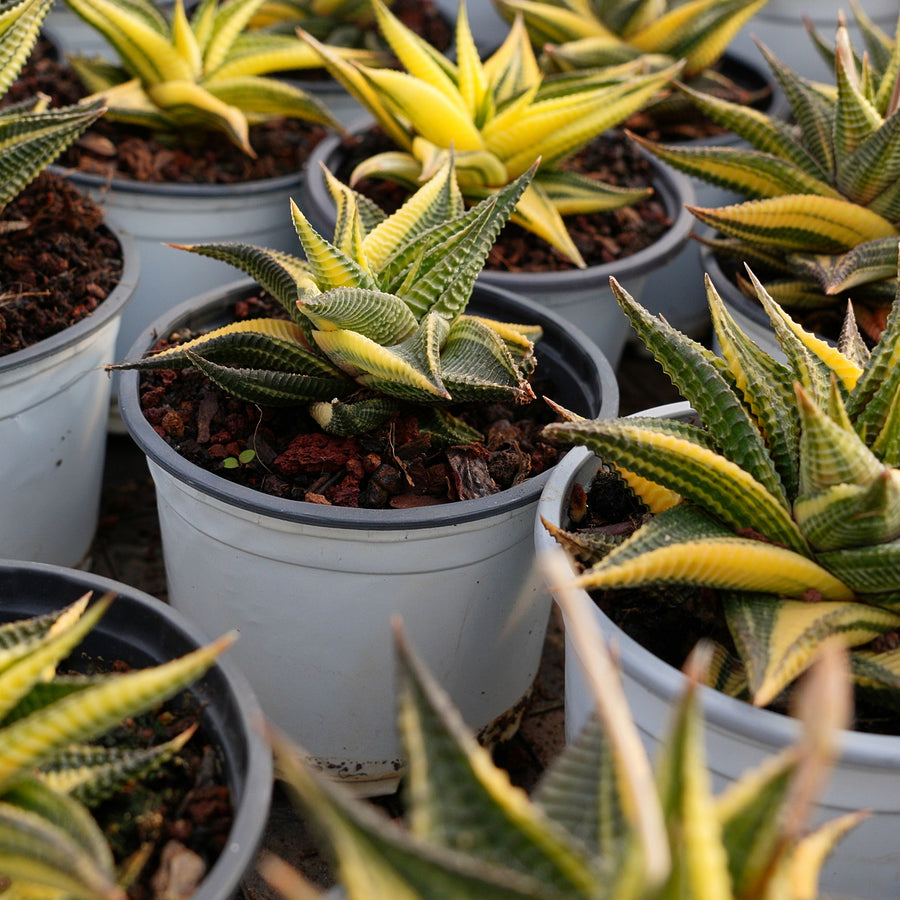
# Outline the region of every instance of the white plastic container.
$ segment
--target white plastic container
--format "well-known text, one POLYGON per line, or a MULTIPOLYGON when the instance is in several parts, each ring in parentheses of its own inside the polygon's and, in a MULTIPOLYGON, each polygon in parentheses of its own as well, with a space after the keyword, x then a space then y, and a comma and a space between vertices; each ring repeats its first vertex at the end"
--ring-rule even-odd
MULTIPOLYGON (((900 880, 900 737, 845 731, 839 734, 840 754, 829 786, 817 806, 815 817, 817 823, 860 809, 869 809, 873 814, 849 833, 826 859, 820 884, 823 895, 880 900, 896 897, 900 880)), ((787 716, 764 710, 705 687, 699 690, 704 713, 707 762, 718 792, 737 779, 744 772, 798 739, 799 724, 787 716)), ((627 699, 647 750, 653 755, 668 733, 675 707, 687 686, 683 674, 642 647, 593 605, 597 621, 619 663, 627 699)), ((535 544, 538 557, 556 545, 540 521, 540 517, 563 527, 567 521, 568 502, 574 482, 588 487, 601 462, 585 447, 572 449, 551 474, 540 500, 535 528, 535 544)), ((565 619, 565 738, 570 741, 580 730, 594 706, 592 697, 565 619)), ((692 413, 687 403, 675 403, 639 414, 679 418, 692 413)))
MULTIPOLYGON (((547 472, 490 497, 410 510, 352 509, 279 499, 243 487, 186 462, 156 434, 139 409, 137 372, 122 372, 119 406, 128 430, 147 455, 156 488, 170 603, 212 633, 237 627, 242 634, 233 651, 270 717, 329 773, 367 795, 395 790, 403 764, 397 732, 391 618, 399 614, 414 645, 451 695, 470 726, 499 735, 507 725, 514 727, 539 665, 551 603, 534 570, 531 536, 534 512, 547 472)), ((473 311, 507 321, 539 322, 545 333, 538 347, 539 368, 559 386, 558 402, 592 415, 615 415, 619 395, 610 364, 583 335, 532 303, 489 288, 476 288, 473 311)), ((236 298, 251 291, 246 280, 186 304, 143 334, 133 352, 152 346, 154 331, 165 334, 178 327, 210 328, 236 298)))
POLYGON ((124 253, 122 279, 94 313, 70 327, 23 350, 0 357, 0 511, 0 557, 76 567, 85 563, 97 524, 106 441, 106 428, 111 380, 102 368, 113 361, 115 343, 125 305, 136 287, 139 265, 137 252, 128 235, 117 229, 116 236, 124 253))

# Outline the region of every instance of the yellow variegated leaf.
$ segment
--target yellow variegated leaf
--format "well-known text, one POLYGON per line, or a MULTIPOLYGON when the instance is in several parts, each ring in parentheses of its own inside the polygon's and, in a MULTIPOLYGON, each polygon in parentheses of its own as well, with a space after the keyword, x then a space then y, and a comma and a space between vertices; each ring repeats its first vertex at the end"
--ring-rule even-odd
POLYGON ((825 551, 817 554, 817 559, 826 567, 855 591, 862 595, 893 591, 900 591, 900 538, 886 543, 857 548, 843 548, 839 550, 825 551))
POLYGON ((346 330, 354 331, 380 344, 397 344, 409 337, 417 328, 417 320, 405 302, 397 296, 383 292, 356 288, 337 288, 303 298, 298 304, 303 314, 321 331, 346 330))
POLYGON ((239 109, 245 116, 255 117, 254 121, 262 121, 279 116, 301 118, 306 121, 325 125, 339 131, 343 130, 339 121, 332 115, 327 106, 314 96, 285 81, 255 76, 236 76, 204 83, 204 87, 209 93, 229 106, 239 109))
POLYGON ((201 124, 223 132, 241 149, 250 156, 256 155, 249 143, 249 131, 246 117, 238 108, 222 101, 193 81, 170 79, 164 82, 148 87, 147 92, 152 101, 163 110, 165 114, 177 122, 194 126, 201 124))
POLYGON ((537 234, 571 260, 580 268, 584 268, 586 264, 569 234, 562 217, 539 184, 532 182, 521 196, 511 216, 510 220, 537 234))
POLYGON ((847 602, 808 602, 766 596, 736 595, 728 598, 725 603, 728 625, 745 665, 755 705, 764 706, 772 702, 784 688, 812 663, 822 642, 836 636, 849 647, 861 645, 900 625, 900 615, 861 603, 847 602))
POLYGON ((801 251, 818 252, 839 252, 849 249, 862 242, 897 234, 895 227, 882 217, 848 201, 810 195, 785 195, 713 209, 688 207, 697 218, 727 235, 762 244, 801 251))
POLYGON ((735 537, 723 537, 715 539, 684 540, 669 546, 662 546, 620 561, 621 549, 610 555, 601 563, 578 578, 577 583, 586 589, 635 587, 657 583, 682 584, 701 584, 716 588, 764 592, 800 597, 810 591, 816 591, 824 597, 839 600, 849 600, 853 595, 852 591, 826 569, 805 557, 779 546, 735 537))
POLYGON ((400 352, 397 347, 384 347, 355 332, 337 331, 314 332, 313 337, 318 347, 339 367, 361 383, 371 386, 388 395, 404 399, 431 401, 438 399, 450 399, 449 393, 441 382, 439 372, 423 367, 421 359, 416 359, 414 354, 400 352))
POLYGON ((196 80, 203 76, 203 59, 201 49, 192 30, 184 9, 183 0, 176 0, 172 14, 171 25, 172 42, 176 51, 186 62, 190 71, 190 77, 196 80))
POLYGON ((365 75, 379 92, 384 103, 414 124, 416 132, 438 146, 466 151, 485 149, 485 142, 468 113, 454 97, 442 92, 437 88, 406 73, 387 69, 364 69, 365 75))
POLYGON ((265 0, 231 0, 217 7, 210 34, 204 45, 204 69, 207 74, 213 72, 223 63, 237 38, 246 28, 255 13, 265 0))
POLYGON ((838 842, 870 814, 867 810, 847 814, 830 820, 817 828, 810 834, 805 836, 795 845, 786 861, 788 872, 790 896, 793 900, 816 900, 820 896, 819 887, 819 879, 822 867, 826 861, 828 855, 838 842))
POLYGON ((657 514, 678 504, 683 500, 680 494, 626 469, 621 467, 615 467, 620 475, 634 493, 647 507, 651 513, 657 514))
POLYGON ((459 4, 456 31, 456 55, 458 78, 458 91, 471 117, 477 126, 483 125, 493 112, 493 98, 489 83, 470 29, 465 2, 459 4))

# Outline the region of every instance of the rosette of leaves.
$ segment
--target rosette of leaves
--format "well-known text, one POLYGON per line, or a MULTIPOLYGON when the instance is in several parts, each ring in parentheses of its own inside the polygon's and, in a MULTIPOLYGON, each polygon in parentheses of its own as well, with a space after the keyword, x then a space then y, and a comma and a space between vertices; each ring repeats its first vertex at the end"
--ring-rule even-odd
MULTIPOLYGON (((108 0, 65 0, 72 11, 103 36, 120 58, 117 65, 98 57, 72 56, 70 62, 87 90, 102 98, 108 109, 107 118, 152 129, 159 134, 180 135, 200 130, 221 132, 248 155, 255 155, 248 136, 249 125, 275 117, 298 119, 342 129, 324 104, 294 84, 268 76, 273 72, 319 67, 318 57, 296 36, 250 32, 247 24, 265 0, 202 0, 187 17, 182 0, 176 0, 171 20, 150 0, 130 0, 125 4, 108 0)), ((341 58, 363 52, 335 47, 334 53, 341 58)))
POLYGON ((743 695, 746 687, 754 705, 768 705, 808 666, 821 642, 835 636, 852 648, 853 674, 882 702, 892 702, 900 685, 900 651, 877 652, 865 645, 900 626, 900 347, 900 300, 895 300, 882 340, 870 353, 849 315, 838 348, 801 329, 750 275, 788 361, 776 362, 736 327, 707 276, 707 293, 721 358, 648 313, 616 282, 613 290, 640 338, 698 414, 697 424, 639 417, 600 421, 573 421, 547 426, 544 434, 563 443, 586 445, 617 471, 652 516, 623 543, 565 533, 558 536, 586 566, 577 583, 589 590, 619 589, 678 585, 690 594, 715 588, 739 658, 724 667, 730 692, 743 695))
MULTIPOLYGON (((388 900, 392 898, 483 898, 493 900, 560 900, 564 898, 737 898, 814 897, 819 868, 832 845, 864 816, 854 813, 826 823, 808 835, 801 828, 812 793, 799 787, 824 774, 831 760, 833 709, 847 692, 840 666, 815 686, 803 716, 826 713, 819 739, 808 740, 745 774, 716 797, 705 762, 702 716, 694 682, 676 708, 668 742, 661 746, 654 774, 599 633, 590 655, 606 677, 600 683, 598 702, 601 712, 555 760, 530 798, 498 769, 411 649, 399 642, 400 727, 408 758, 405 827, 349 794, 308 765, 300 750, 278 735, 272 737, 281 776, 302 814, 322 835, 337 864, 337 876, 349 900, 388 900)), ((290 866, 271 856, 263 860, 262 873, 279 892, 292 900, 319 896, 290 866)))
POLYGON ((193 364, 222 389, 238 399, 271 406, 308 404, 313 418, 326 432, 345 435, 371 431, 405 407, 415 408, 420 429, 466 444, 482 436, 442 408, 453 402, 525 402, 535 397, 527 379, 535 366, 533 343, 541 334, 537 327, 496 322, 464 313, 476 279, 497 235, 533 174, 533 167, 505 188, 466 210, 450 160, 397 211, 389 216, 325 172, 339 211, 333 243, 320 236, 292 201, 292 216, 306 259, 247 245, 232 243, 197 244, 181 248, 230 263, 256 279, 286 309, 291 321, 266 318, 231 324, 141 360, 112 368, 178 368, 193 364))
POLYGON ((90 594, 57 612, 0 625, 0 867, 9 897, 78 898, 85 900, 122 900, 125 896, 106 838, 87 808, 118 792, 128 781, 145 776, 175 755, 192 735, 192 728, 171 740, 146 750, 87 743, 110 731, 125 718, 142 714, 179 692, 202 675, 234 638, 228 636, 175 660, 144 669, 106 675, 56 675, 57 667, 81 642, 114 600, 109 594, 90 605, 90 594))
MULTIPOLYGON (((764 95, 739 87, 715 67, 740 29, 766 4, 767 0, 690 0, 683 2, 662 0, 495 0, 495 7, 511 22, 518 13, 522 16, 533 45, 541 51, 539 61, 547 72, 566 72, 617 65, 637 59, 656 67, 671 65, 676 60, 684 60, 682 78, 696 90, 750 103, 764 95)), ((698 116, 691 105, 668 87, 646 104, 642 112, 658 125, 669 122, 681 124, 698 116)))
MULTIPOLYGON (((59 109, 47 109, 48 97, 37 97, 26 102, 0 109, 0 210, 10 201, 71 143, 104 111, 101 102, 83 103, 59 109)), ((43 21, 53 0, 0 0, 0 97, 4 94, 18 75, 35 44, 43 21)))
POLYGON ((640 61, 622 67, 553 78, 542 74, 521 21, 517 20, 501 47, 482 63, 470 30, 464 2, 460 4, 456 27, 456 60, 455 64, 401 23, 380 0, 372 0, 381 33, 400 63, 403 70, 375 69, 341 57, 307 33, 299 32, 318 53, 327 69, 371 114, 398 149, 375 155, 359 164, 349 178, 352 186, 364 177, 386 178, 413 188, 431 176, 453 151, 461 189, 467 200, 475 203, 516 179, 540 157, 540 168, 510 219, 545 240, 581 268, 585 262, 566 229, 563 215, 609 210, 632 204, 648 196, 651 190, 621 188, 567 170, 560 164, 584 145, 643 106, 680 68, 680 62, 655 73, 642 74, 640 61))
MULTIPOLYGON (((900 48, 897 44, 859 60, 852 49, 846 27, 841 23, 837 31, 834 86, 805 80, 761 46, 761 51, 791 105, 793 125, 750 108, 709 97, 681 84, 678 89, 709 117, 741 136, 751 147, 680 147, 639 139, 642 146, 672 166, 698 178, 743 194, 747 201, 719 208, 690 208, 694 215, 724 237, 707 241, 719 254, 745 261, 765 273, 766 288, 783 307, 798 309, 833 305, 850 293, 864 328, 876 340, 892 298, 900 227, 900 117, 897 113, 900 48)), ((752 297, 753 291, 745 281, 744 289, 752 297)))

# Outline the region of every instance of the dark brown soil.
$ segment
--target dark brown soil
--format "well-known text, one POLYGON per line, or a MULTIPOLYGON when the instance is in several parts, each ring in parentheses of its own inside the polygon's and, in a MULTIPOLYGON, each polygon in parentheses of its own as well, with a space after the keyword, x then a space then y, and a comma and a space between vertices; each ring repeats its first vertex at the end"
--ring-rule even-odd
MULTIPOLYGON (((724 647, 732 657, 738 658, 738 652, 726 623, 719 591, 700 587, 669 586, 643 589, 600 590, 590 592, 594 603, 623 631, 656 656, 680 670, 693 649, 701 639, 712 640, 724 647)), ((571 530, 603 532, 630 535, 641 525, 648 514, 614 472, 600 469, 587 492, 576 486, 569 506, 578 520, 577 527, 570 522, 563 525, 571 530)), ((890 691, 865 691, 857 688, 854 729, 869 733, 900 734, 900 698, 889 698, 890 691)), ((872 646, 882 650, 897 646, 900 639, 896 633, 880 636, 872 646)), ((783 713, 789 709, 791 692, 790 687, 767 708, 783 713)))
MULTIPOLYGON (((485 443, 443 448, 419 430, 415 416, 399 416, 380 429, 355 438, 324 435, 303 407, 261 408, 229 397, 192 366, 178 372, 164 370, 143 372, 139 398, 147 421, 180 455, 204 469, 270 495, 321 504, 371 508, 404 508, 456 501, 492 494, 540 473, 555 463, 559 452, 540 438, 540 429, 553 415, 541 400, 518 406, 497 404, 454 406, 448 410, 485 434, 485 443), (233 468, 222 467, 225 459, 237 460, 245 449, 254 451, 254 458, 233 468)), ((235 316, 246 319, 282 311, 257 297, 239 303, 235 316)), ((535 394, 540 397, 547 385, 534 383, 535 394)), ((159 342, 157 350, 170 344, 159 342)), ((191 335, 178 334, 179 341, 191 335)))
MULTIPOLYGON (((658 240, 672 224, 661 201, 652 195, 648 200, 610 212, 565 216, 565 223, 577 247, 588 265, 599 265, 630 256, 658 240)), ((623 187, 638 188, 652 186, 653 170, 645 155, 627 138, 610 134, 598 137, 565 162, 564 168, 623 187)), ((573 263, 537 236, 511 222, 503 229, 488 258, 485 268, 500 271, 565 271, 577 268, 573 263)), ((363 134, 346 138, 342 143, 346 153, 335 174, 346 183, 356 165, 373 154, 397 148, 379 129, 375 128, 363 134)), ((387 212, 395 211, 408 196, 408 191, 393 182, 363 178, 355 188, 368 196, 387 212)))
POLYGON ((0 212, 0 356, 20 350, 57 333, 92 313, 118 283, 122 270, 122 254, 117 239, 102 223, 102 212, 96 204, 59 177, 44 172, 0 212))

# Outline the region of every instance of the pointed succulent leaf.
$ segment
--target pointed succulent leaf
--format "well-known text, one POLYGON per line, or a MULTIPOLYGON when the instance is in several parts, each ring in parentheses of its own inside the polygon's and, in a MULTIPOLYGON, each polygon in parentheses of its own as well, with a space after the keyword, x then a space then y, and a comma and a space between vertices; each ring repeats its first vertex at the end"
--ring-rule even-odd
POLYGON ((322 293, 310 294, 299 301, 300 310, 319 331, 346 330, 356 332, 379 344, 398 344, 413 334, 418 326, 417 320, 403 300, 393 294, 358 288, 335 288, 322 293))
POLYGON ((320 350, 333 362, 360 383, 391 397, 425 403, 451 399, 441 379, 439 358, 440 346, 446 336, 447 325, 434 316, 428 316, 413 335, 402 343, 389 347, 384 347, 355 332, 338 330, 313 332, 313 337, 320 350))
POLYGON ((297 314, 296 305, 299 290, 317 287, 304 261, 287 253, 235 242, 218 242, 205 244, 179 245, 171 244, 172 247, 223 261, 249 275, 278 300, 284 309, 296 318, 297 314))
POLYGON ((780 196, 786 194, 812 194, 840 199, 842 194, 825 181, 806 172, 794 163, 760 151, 749 149, 713 146, 705 147, 666 145, 629 133, 631 137, 655 156, 688 175, 741 194, 748 199, 760 199, 780 196))
POLYGON ((293 406, 307 402, 323 400, 336 396, 345 396, 355 388, 353 381, 333 374, 314 371, 309 374, 296 371, 281 371, 275 368, 250 368, 216 363, 194 351, 189 350, 185 352, 188 361, 222 389, 236 398, 249 403, 274 406, 293 406))
POLYGON ((462 316, 454 320, 441 355, 441 378, 455 400, 466 401, 485 401, 491 398, 511 400, 515 402, 527 402, 534 399, 534 394, 498 333, 476 317, 462 316))
POLYGON ((374 277, 354 260, 317 233, 295 202, 291 199, 291 211, 293 222, 305 254, 312 279, 321 291, 342 287, 354 287, 370 290, 378 290, 379 286, 374 277))
POLYGON ((652 188, 628 188, 604 183, 561 169, 545 168, 538 173, 537 181, 550 204, 560 215, 587 214, 619 208, 623 202, 634 204, 646 199, 652 194, 652 188))
POLYGON ((446 696, 408 646, 398 638, 400 725, 409 754, 408 795, 411 811, 409 826, 414 837, 454 850, 463 850, 485 863, 508 866, 543 881, 550 892, 589 893, 593 879, 590 865, 559 829, 491 764, 486 750, 477 744, 446 696), (441 787, 449 784, 455 785, 451 792, 441 787))
POLYGON ((886 219, 849 201, 811 195, 783 195, 714 209, 687 207, 698 219, 727 235, 789 250, 817 252, 838 252, 849 249, 864 241, 887 237, 897 233, 895 227, 886 219))
POLYGON ((104 868, 81 846, 61 828, 54 825, 43 817, 20 807, 0 801, 0 856, 3 860, 4 876, 42 887, 46 890, 59 890, 79 900, 124 900, 126 894, 115 884, 115 873, 109 868, 104 868))
POLYGON ((0 96, 2 96, 16 78, 32 50, 40 32, 41 26, 52 4, 52 0, 18 0, 18 2, 5 4, 0 10, 0 96))
POLYGON ((835 155, 835 162, 839 171, 841 163, 851 156, 860 144, 875 133, 881 126, 884 120, 873 105, 865 95, 851 55, 847 53, 846 46, 849 43, 844 26, 839 26, 835 70, 837 93, 832 138, 835 155))
POLYGON ((41 769, 40 779, 50 787, 52 792, 68 794, 88 806, 92 807, 115 794, 131 779, 144 777, 157 770, 182 749, 196 730, 195 725, 170 740, 152 747, 135 749, 84 745, 70 745, 41 769))
POLYGON ((15 109, 0 113, 0 209, 12 199, 104 112, 101 102, 94 101, 51 110, 24 112, 15 109))
POLYGON ((849 600, 852 596, 851 590, 828 571, 805 556, 778 545, 754 539, 739 537, 691 504, 680 504, 653 517, 629 539, 577 579, 578 584, 588 590, 656 584, 699 584, 722 589, 765 591, 799 597, 812 589, 831 599, 849 600))
POLYGON ((783 499, 774 496, 744 469, 709 447, 702 429, 661 419, 626 419, 622 420, 597 420, 581 423, 565 423, 547 426, 544 433, 553 439, 587 446, 601 457, 662 485, 703 506, 735 529, 749 528, 800 553, 805 552, 805 542, 792 519, 783 499))
POLYGON ((839 550, 821 552, 816 555, 817 560, 838 578, 860 595, 870 595, 879 593, 900 591, 900 538, 886 543, 857 548, 843 548, 839 550))
POLYGON ((840 255, 825 255, 819 254, 801 257, 796 260, 797 264, 821 285, 826 294, 836 295, 858 286, 887 279, 895 273, 897 252, 900 239, 899 235, 864 242, 840 255))
POLYGON ((887 192, 900 176, 900 117, 893 116, 880 127, 857 143, 853 150, 839 157, 838 166, 835 174, 836 184, 844 195, 893 220, 897 220, 896 210, 886 204, 887 192))
MULTIPOLYGON (((617 300, 646 348, 653 354, 682 396, 689 400, 725 457, 744 469, 774 497, 787 503, 786 495, 759 432, 724 375, 722 361, 701 345, 680 334, 660 318, 652 316, 612 278, 611 286, 617 300)), ((715 289, 709 283, 707 288, 708 294, 715 289)), ((668 485, 680 493, 680 488, 668 485)), ((641 473, 654 480, 652 475, 641 473)))
POLYGON ((400 402, 383 396, 361 400, 345 402, 337 399, 312 403, 309 408, 310 415, 325 433, 341 436, 351 436, 366 433, 389 421, 401 408, 400 402))
POLYGON ((805 536, 815 550, 836 550, 843 547, 866 546, 900 538, 900 472, 886 467, 869 485, 847 484, 836 484, 826 489, 799 497, 794 505, 794 516, 805 536))
POLYGON ((0 732, 0 785, 8 785, 24 769, 37 766, 52 756, 57 747, 70 742, 88 739, 107 730, 129 715, 137 715, 176 693, 198 678, 212 665, 219 654, 233 642, 234 636, 227 636, 171 662, 121 675, 61 700, 52 706, 12 723, 0 732))
POLYGON ((728 625, 746 667, 755 705, 765 706, 811 664, 821 643, 830 637, 837 636, 848 646, 864 644, 881 634, 896 628, 900 621, 897 614, 861 603, 820 601, 812 603, 760 595, 734 593, 725 600, 725 612, 728 625))

